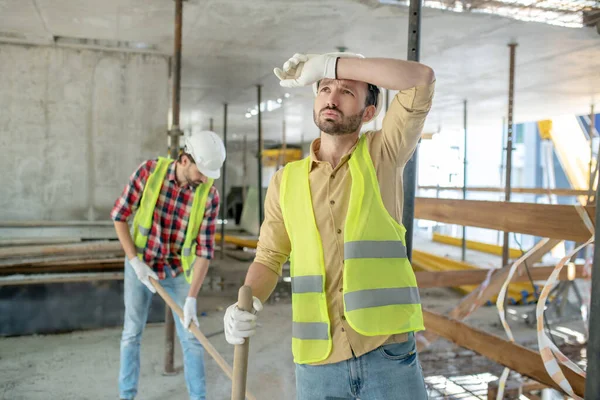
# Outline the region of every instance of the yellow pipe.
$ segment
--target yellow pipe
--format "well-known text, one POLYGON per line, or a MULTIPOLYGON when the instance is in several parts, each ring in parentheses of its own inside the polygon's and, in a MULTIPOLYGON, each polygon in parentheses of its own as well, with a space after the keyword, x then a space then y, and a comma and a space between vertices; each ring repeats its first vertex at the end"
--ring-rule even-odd
MULTIPOLYGON (((236 245, 242 247, 252 248, 256 248, 257 246, 258 240, 252 239, 248 239, 227 235, 225 235, 225 242, 227 243, 236 245)), ((216 233, 215 236, 215 242, 220 242, 221 238, 221 237, 220 233, 216 233)))
MULTIPOLYGON (((467 248, 478 251, 501 256, 502 254, 502 246, 469 240, 467 240, 467 248)), ((458 238, 437 233, 433 233, 433 241, 450 245, 457 246, 462 246, 462 238, 458 238)), ((519 249, 510 248, 509 251, 509 257, 513 259, 521 257, 524 253, 519 249)))

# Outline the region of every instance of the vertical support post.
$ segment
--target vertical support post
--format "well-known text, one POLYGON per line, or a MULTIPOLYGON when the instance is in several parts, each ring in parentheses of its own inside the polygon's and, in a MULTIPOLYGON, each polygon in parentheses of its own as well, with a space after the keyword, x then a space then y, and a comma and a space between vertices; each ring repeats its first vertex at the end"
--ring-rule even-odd
POLYGON ((209 121, 209 130, 214 132, 214 123, 213 118, 210 118, 209 121))
MULTIPOLYGON (((182 41, 182 26, 183 0, 175 0, 175 15, 174 48, 174 55, 173 59, 174 65, 173 72, 172 109, 172 126, 169 133, 171 141, 170 152, 171 158, 176 159, 179 154, 179 138, 182 134, 179 126, 180 114, 181 65, 182 41)), ((173 316, 169 307, 165 307, 165 358, 164 373, 168 375, 175 374, 174 363, 174 331, 175 329, 173 316)))
POLYGON ((247 150, 248 152, 247 143, 247 135, 244 135, 243 140, 243 152, 242 156, 243 160, 243 179, 242 194, 243 204, 245 204, 246 196, 247 192, 246 187, 248 180, 247 175, 248 177, 247 168, 247 150))
POLYGON ((264 218, 263 214, 262 183, 262 152, 263 148, 262 127, 261 95, 262 86, 257 84, 257 93, 258 115, 257 113, 258 125, 257 127, 258 131, 258 150, 257 154, 258 164, 258 217, 259 231, 264 218))
POLYGON ((389 108, 389 99, 390 93, 389 89, 385 89, 385 110, 386 114, 389 108))
POLYGON ((590 148, 589 175, 589 185, 588 190, 589 194, 588 199, 588 204, 593 190, 593 186, 594 182, 592 166, 593 154, 593 138, 595 127, 595 121, 594 104, 591 105, 590 116, 589 132, 590 148))
MULTIPOLYGON (((506 159, 505 202, 509 202, 511 197, 511 185, 512 163, 513 137, 513 120, 514 98, 515 65, 516 51, 517 43, 514 43, 509 44, 510 53, 509 76, 508 112, 507 118, 508 122, 507 130, 506 159)), ((503 248, 502 255, 502 266, 507 265, 509 257, 509 232, 504 232, 503 248)))
MULTIPOLYGON (((590 306, 589 335, 587 347, 587 375, 585 393, 585 399, 600 399, 600 379, 593 378, 600 376, 600 252, 597 244, 594 244, 594 252, 592 272, 592 282, 590 306)), ((600 207, 596 206, 596 221, 600 221, 600 207)), ((596 224, 595 232, 596 238, 600 233, 600 224, 596 224)), ((596 191, 596 199, 598 199, 600 186, 599 184, 596 191)))
MULTIPOLYGON (((467 196, 467 101, 465 98, 463 105, 463 122, 464 130, 463 169, 463 191, 462 189, 463 196, 463 200, 466 200, 467 196)), ((462 261, 466 261, 466 226, 462 226, 462 251, 461 255, 462 261)))
MULTIPOLYGON (((414 223, 415 199, 417 172, 418 144, 413 155, 405 167, 403 175, 404 206, 403 211, 402 222, 406 229, 406 247, 408 260, 412 260, 413 233, 414 223)), ((419 62, 420 57, 420 37, 422 0, 410 0, 408 32, 407 60, 419 62)))
MULTIPOLYGON (((222 170, 222 174, 221 209, 221 236, 220 245, 221 249, 220 256, 220 260, 224 259, 225 247, 225 222, 227 218, 227 202, 226 189, 227 157, 223 164, 222 170)), ((223 140, 226 151, 227 151, 227 128, 228 108, 228 104, 224 102, 224 109, 223 132, 223 140)))
POLYGON ((285 119, 283 119, 282 124, 282 144, 280 153, 278 158, 277 167, 278 170, 280 166, 285 166, 286 156, 287 145, 286 132, 286 123, 285 119))

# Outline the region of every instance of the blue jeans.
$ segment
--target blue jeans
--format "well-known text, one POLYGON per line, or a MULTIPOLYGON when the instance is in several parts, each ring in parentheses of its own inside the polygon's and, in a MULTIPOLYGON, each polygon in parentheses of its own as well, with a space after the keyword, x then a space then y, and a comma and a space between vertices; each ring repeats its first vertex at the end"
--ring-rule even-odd
POLYGON ((414 335, 411 333, 407 342, 384 345, 357 358, 355 357, 338 363, 313 366, 305 364, 296 364, 296 388, 298 400, 344 400, 348 399, 373 400, 420 400, 428 398, 420 364, 417 357, 414 335))
MULTIPOLYGON (((140 368, 140 345, 143 330, 147 320, 152 294, 138 279, 129 262, 125 261, 124 297, 125 309, 124 326, 122 334, 120 349, 119 393, 121 399, 133 399, 137 393, 140 368)), ((179 319, 175 314, 174 318, 177 334, 181 343, 183 358, 185 379, 189 395, 191 400, 205 400, 206 392, 205 387, 204 350, 200 343, 191 333, 184 329, 179 319)), ((180 307, 183 307, 190 286, 182 273, 173 279, 167 272, 167 277, 160 282, 166 291, 180 307)))

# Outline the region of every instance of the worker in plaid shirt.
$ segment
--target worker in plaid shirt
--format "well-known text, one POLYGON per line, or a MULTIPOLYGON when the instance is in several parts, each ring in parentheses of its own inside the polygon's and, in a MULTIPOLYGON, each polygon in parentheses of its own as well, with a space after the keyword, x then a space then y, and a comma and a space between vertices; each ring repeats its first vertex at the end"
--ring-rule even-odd
POLYGON ((125 314, 121 345, 119 384, 120 399, 131 400, 137 393, 140 365, 140 347, 142 332, 146 323, 152 295, 156 291, 149 278, 157 280, 184 311, 184 319, 175 318, 176 330, 182 346, 185 379, 191 400, 205 399, 205 378, 202 346, 188 329, 191 323, 198 326, 196 298, 207 272, 210 260, 213 256, 214 238, 219 207, 219 194, 212 181, 220 177, 220 169, 225 159, 225 149, 222 141, 214 132, 204 131, 187 137, 184 150, 176 161, 163 158, 145 161, 132 175, 122 194, 117 200, 111 214, 118 237, 126 253, 124 291, 125 314), (130 233, 128 218, 135 213, 130 233))

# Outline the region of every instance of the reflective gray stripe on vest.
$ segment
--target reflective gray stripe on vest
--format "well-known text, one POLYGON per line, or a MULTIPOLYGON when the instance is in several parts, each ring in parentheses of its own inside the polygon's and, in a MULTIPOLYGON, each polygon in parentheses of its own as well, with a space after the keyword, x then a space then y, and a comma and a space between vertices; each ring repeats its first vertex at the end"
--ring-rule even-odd
POLYGON ((320 275, 313 275, 311 276, 296 276, 291 278, 292 288, 292 293, 308 293, 315 292, 319 293, 323 292, 323 277, 320 275))
POLYGON ((191 247, 187 247, 189 248, 184 248, 183 251, 183 256, 186 257, 191 255, 191 247))
POLYGON ((136 250, 138 254, 143 254, 145 250, 145 248, 141 247, 136 247, 136 250))
POLYGON ((420 304, 420 298, 418 288, 414 287, 405 287, 403 288, 396 288, 374 289, 364 290, 347 293, 344 296, 346 311, 351 311, 359 309, 384 306, 393 305, 420 304))
POLYGON ((146 228, 140 225, 138 225, 138 227, 139 233, 143 235, 144 236, 148 236, 150 232, 150 229, 148 228, 146 228))
MULTIPOLYGON (((197 258, 198 257, 194 257, 194 258, 188 269, 183 268, 184 269, 184 273, 187 279, 189 280, 193 271, 194 268, 193 267, 195 262, 197 258)), ((183 267, 183 261, 182 263, 182 267, 183 267)))
POLYGON ((344 259, 346 260, 350 259, 369 258, 406 258, 406 248, 401 241, 354 241, 344 243, 344 259))
POLYGON ((328 323, 315 323, 297 322, 293 322, 293 337, 297 339, 308 340, 328 340, 329 336, 328 323))

